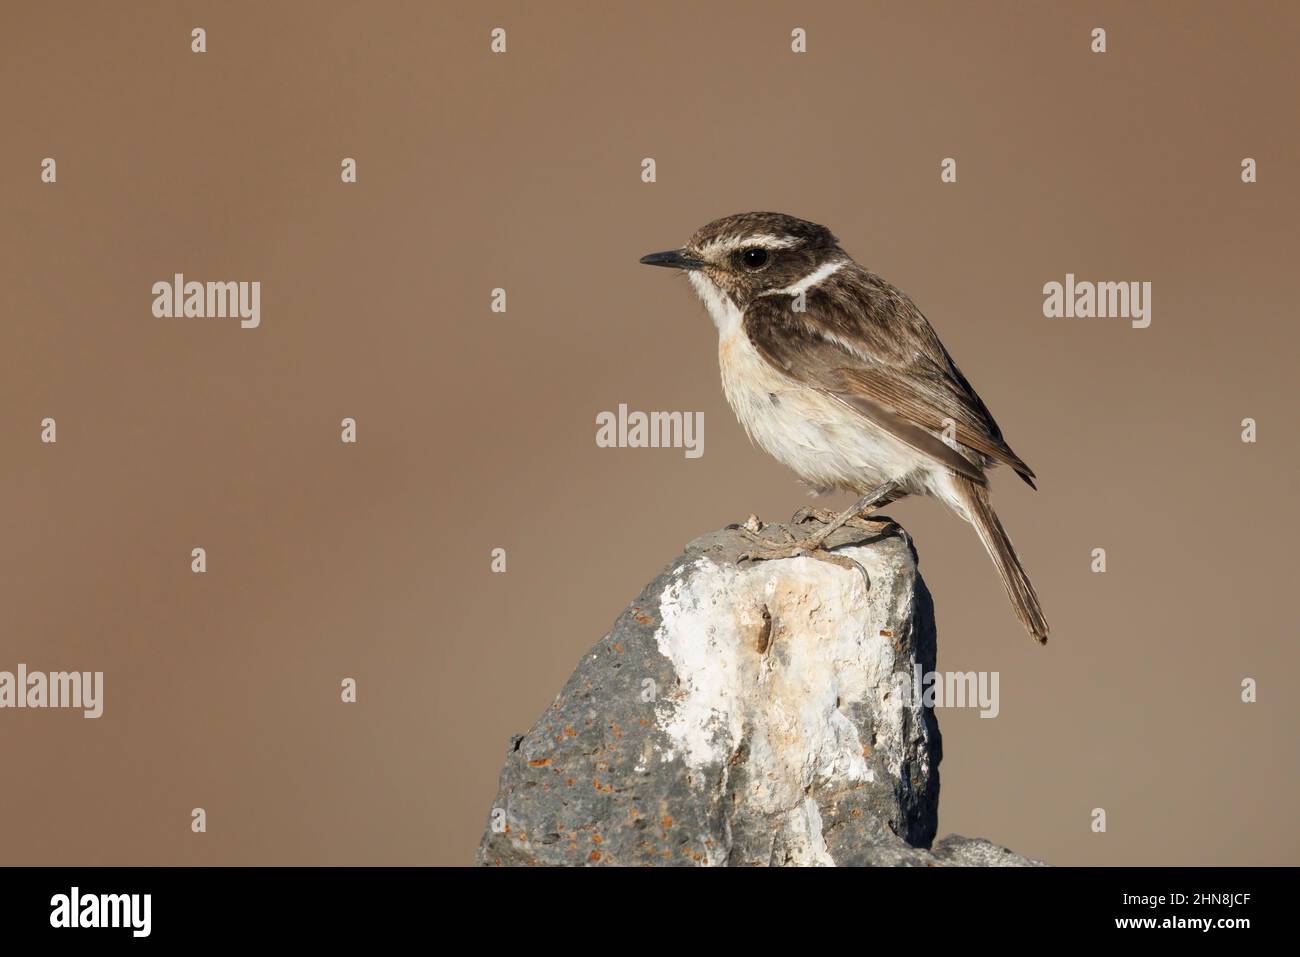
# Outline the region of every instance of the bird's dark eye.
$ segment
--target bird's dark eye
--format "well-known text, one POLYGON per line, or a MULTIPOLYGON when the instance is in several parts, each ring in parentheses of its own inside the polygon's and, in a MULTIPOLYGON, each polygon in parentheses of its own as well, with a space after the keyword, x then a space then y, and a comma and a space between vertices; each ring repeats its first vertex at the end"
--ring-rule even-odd
POLYGON ((752 270, 756 270, 762 268, 767 262, 769 257, 767 250, 757 247, 744 250, 741 254, 741 261, 745 267, 752 270))

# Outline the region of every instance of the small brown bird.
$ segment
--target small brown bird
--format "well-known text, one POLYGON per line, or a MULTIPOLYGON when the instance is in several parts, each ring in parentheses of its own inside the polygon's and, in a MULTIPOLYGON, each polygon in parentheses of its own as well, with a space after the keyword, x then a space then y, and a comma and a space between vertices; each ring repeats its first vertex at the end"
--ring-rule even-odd
POLYGON ((684 270, 718 328, 721 375, 726 398, 751 439, 819 491, 848 490, 861 497, 852 507, 833 517, 826 513, 823 527, 808 538, 779 547, 765 542, 757 559, 808 555, 832 559, 823 544, 834 530, 910 493, 937 497, 973 526, 998 570, 1017 615, 1033 638, 1044 643, 1050 630, 1033 587, 989 499, 985 471, 998 464, 1008 465, 1033 488, 1034 472, 1009 448, 989 411, 949 355, 928 321, 906 295, 852 260, 827 228, 782 213, 752 212, 721 218, 701 228, 683 248, 643 256, 641 263, 684 270))

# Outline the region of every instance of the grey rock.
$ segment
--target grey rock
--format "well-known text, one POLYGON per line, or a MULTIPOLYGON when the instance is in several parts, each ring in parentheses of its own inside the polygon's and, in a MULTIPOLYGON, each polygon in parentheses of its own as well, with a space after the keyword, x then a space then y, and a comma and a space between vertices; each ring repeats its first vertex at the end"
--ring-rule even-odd
POLYGON ((969 838, 954 834, 947 836, 934 844, 932 854, 938 864, 952 866, 1029 866, 1040 867, 1047 866, 1044 862, 1026 857, 981 838, 969 838))
MULTIPOLYGON (((928 849, 936 834, 941 740, 933 711, 915 701, 909 685, 914 665, 932 672, 936 653, 933 607, 907 536, 842 528, 831 540, 837 554, 853 558, 871 577, 869 590, 860 571, 805 557, 752 564, 737 561, 753 545, 733 526, 697 539, 644 589, 580 663, 553 703, 527 733, 512 740, 476 861, 484 865, 810 865, 943 866, 1035 863, 983 841, 951 836, 928 849)), ((783 526, 766 526, 763 535, 779 543, 783 526)), ((801 538, 810 526, 788 529, 801 538)))

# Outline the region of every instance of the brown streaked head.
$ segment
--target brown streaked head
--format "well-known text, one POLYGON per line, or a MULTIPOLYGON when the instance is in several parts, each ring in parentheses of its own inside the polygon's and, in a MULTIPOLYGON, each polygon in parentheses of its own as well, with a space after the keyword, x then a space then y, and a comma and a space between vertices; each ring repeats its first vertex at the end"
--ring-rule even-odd
POLYGON ((702 272, 741 307, 755 296, 789 287, 825 264, 846 257, 835 236, 824 226, 781 213, 767 212, 747 212, 717 219, 700 228, 681 249, 646 255, 640 261, 645 264, 702 272))

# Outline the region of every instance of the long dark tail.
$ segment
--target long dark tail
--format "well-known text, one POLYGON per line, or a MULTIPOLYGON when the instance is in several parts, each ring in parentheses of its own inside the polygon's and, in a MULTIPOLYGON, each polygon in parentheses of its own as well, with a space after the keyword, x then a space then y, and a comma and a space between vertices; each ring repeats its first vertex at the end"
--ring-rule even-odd
POLYGON ((1036 593, 1001 522, 990 504, 987 488, 972 481, 967 477, 954 474, 953 480, 969 513, 969 517, 983 544, 995 564, 1016 613, 1029 634, 1041 644, 1046 642, 1050 630, 1036 593))

